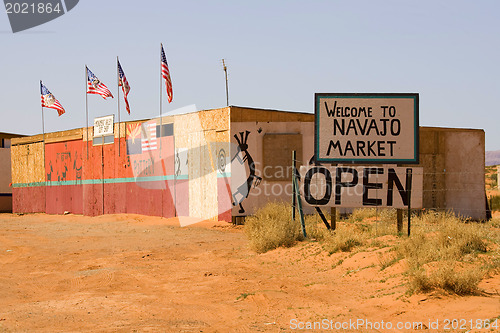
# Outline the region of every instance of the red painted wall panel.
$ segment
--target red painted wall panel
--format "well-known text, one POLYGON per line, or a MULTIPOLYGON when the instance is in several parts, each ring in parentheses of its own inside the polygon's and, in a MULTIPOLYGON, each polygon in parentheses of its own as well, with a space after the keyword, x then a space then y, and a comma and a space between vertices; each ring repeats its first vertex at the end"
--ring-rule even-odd
POLYGON ((76 185, 52 186, 47 186, 46 191, 47 195, 46 212, 49 214, 62 214, 66 211, 75 214, 83 214, 82 186, 83 185, 80 184, 76 185))
POLYGON ((49 183, 54 182, 74 181, 82 179, 82 167, 83 141, 79 140, 70 141, 45 144, 45 157, 46 179, 49 183))
POLYGON ((45 187, 38 186, 36 187, 13 188, 13 213, 28 213, 45 212, 45 205, 46 201, 45 194, 45 187))
POLYGON ((156 185, 152 182, 141 182, 139 187, 139 183, 127 183, 127 196, 126 200, 127 204, 127 213, 131 213, 155 216, 162 216, 162 199, 161 190, 151 189, 148 187, 156 185))

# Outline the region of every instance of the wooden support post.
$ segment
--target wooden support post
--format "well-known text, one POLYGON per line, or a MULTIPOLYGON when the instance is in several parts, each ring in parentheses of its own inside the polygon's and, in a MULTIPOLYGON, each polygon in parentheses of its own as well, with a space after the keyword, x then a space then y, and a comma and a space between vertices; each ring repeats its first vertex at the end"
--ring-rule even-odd
POLYGON ((336 230, 336 207, 331 207, 330 215, 331 217, 330 226, 331 224, 331 230, 336 230))
POLYGON ((397 209, 397 233, 400 234, 403 232, 403 210, 401 209, 397 209))

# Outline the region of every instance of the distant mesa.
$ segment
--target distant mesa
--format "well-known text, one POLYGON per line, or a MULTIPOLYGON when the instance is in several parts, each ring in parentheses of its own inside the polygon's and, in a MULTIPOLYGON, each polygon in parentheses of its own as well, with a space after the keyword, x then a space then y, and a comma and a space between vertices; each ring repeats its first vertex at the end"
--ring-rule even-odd
POLYGON ((485 154, 485 164, 486 166, 490 166, 499 165, 500 163, 500 150, 495 150, 497 151, 486 151, 485 154))

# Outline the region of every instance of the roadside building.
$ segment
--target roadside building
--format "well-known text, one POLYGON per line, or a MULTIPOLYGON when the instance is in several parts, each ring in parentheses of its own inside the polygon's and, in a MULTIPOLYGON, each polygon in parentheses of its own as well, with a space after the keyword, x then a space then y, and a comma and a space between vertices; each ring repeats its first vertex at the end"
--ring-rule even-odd
MULTIPOLYGON (((271 200, 291 201, 291 151, 297 151, 298 166, 309 164, 313 156, 314 114, 232 106, 147 120, 115 124, 113 134, 105 138, 95 138, 92 127, 45 134, 45 143, 41 135, 14 139, 12 145, 13 212, 46 212, 52 214, 68 212, 93 216, 104 214, 129 213, 168 217, 181 216, 231 221, 235 217, 251 214, 271 200)), ((423 208, 451 210, 458 214, 476 219, 484 219, 486 215, 484 181, 484 131, 477 129, 463 129, 428 127, 420 127, 420 165, 423 169, 423 208)), ((311 207, 305 209, 311 213, 311 207)))

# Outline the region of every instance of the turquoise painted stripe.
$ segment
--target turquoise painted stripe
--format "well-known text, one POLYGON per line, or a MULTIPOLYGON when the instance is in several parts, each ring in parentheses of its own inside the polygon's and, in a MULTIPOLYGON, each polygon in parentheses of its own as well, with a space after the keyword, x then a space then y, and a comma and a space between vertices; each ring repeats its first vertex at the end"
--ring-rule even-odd
MULTIPOLYGON (((12 184, 13 189, 14 188, 35 187, 44 186, 47 184, 47 186, 55 186, 78 185, 88 185, 103 184, 103 179, 88 179, 86 180, 79 180, 57 181, 38 182, 24 183, 16 183, 12 184)), ((188 175, 180 175, 176 177, 173 175, 165 175, 167 176, 162 176, 132 177, 124 178, 104 179, 105 184, 127 183, 142 182, 169 181, 167 180, 187 180, 189 179, 188 175)), ((217 178, 231 178, 231 172, 227 172, 225 173, 217 173, 217 178)))
POLYGON ((13 188, 30 187, 45 186, 45 182, 32 182, 30 183, 13 183, 12 186, 13 188))
MULTIPOLYGON (((104 180, 100 179, 89 179, 85 180, 80 180, 58 181, 37 182, 25 183, 16 183, 12 184, 12 188, 34 187, 45 186, 47 183, 47 186, 54 186, 77 185, 87 185, 102 184, 104 180)), ((167 175, 165 176, 156 176, 121 178, 108 179, 104 179, 105 184, 125 183, 144 182, 164 181, 177 179, 178 180, 188 180, 188 175, 180 175, 176 177, 173 175, 167 175)))

